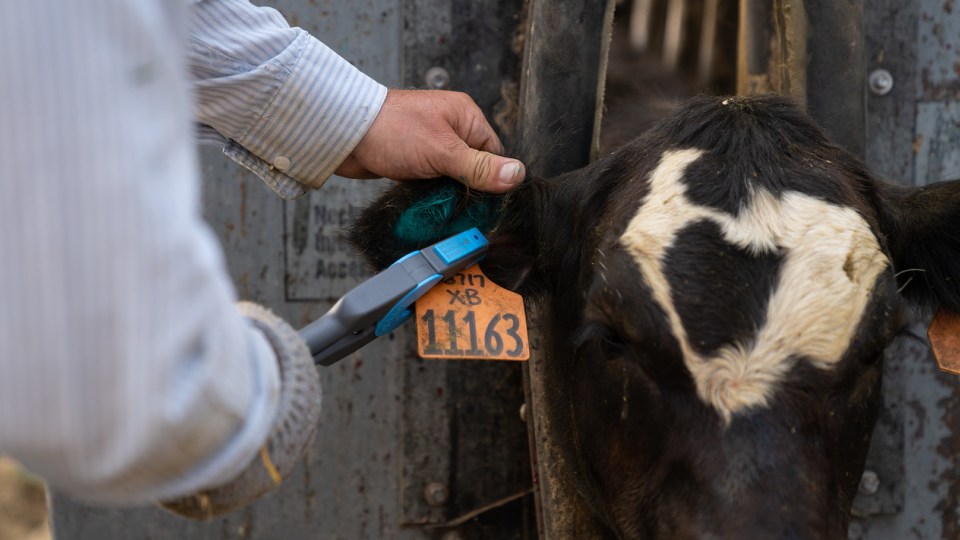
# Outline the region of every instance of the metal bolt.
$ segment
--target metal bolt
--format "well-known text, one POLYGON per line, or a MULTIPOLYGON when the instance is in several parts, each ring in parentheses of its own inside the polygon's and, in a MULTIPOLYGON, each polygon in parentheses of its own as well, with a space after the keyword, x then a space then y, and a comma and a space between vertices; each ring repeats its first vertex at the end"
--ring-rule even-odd
POLYGON ((449 495, 449 491, 446 485, 439 482, 431 482, 426 485, 424 489, 424 497, 428 505, 433 506, 442 506, 448 501, 449 495))
POLYGON ((877 493, 880 483, 879 476, 873 471, 867 470, 863 472, 859 486, 859 493, 866 495, 872 495, 877 493))
POLYGON ((435 66, 428 69, 425 74, 425 82, 427 87, 433 89, 444 89, 448 87, 450 83, 450 73, 445 69, 439 66, 435 66))
POLYGON ((525 424, 526 421, 526 403, 522 404, 519 410, 519 415, 521 419, 525 424))
POLYGON ((887 94, 893 89, 894 81, 892 74, 888 71, 884 69, 877 69, 870 73, 868 80, 868 85, 870 89, 875 95, 882 96, 887 94))

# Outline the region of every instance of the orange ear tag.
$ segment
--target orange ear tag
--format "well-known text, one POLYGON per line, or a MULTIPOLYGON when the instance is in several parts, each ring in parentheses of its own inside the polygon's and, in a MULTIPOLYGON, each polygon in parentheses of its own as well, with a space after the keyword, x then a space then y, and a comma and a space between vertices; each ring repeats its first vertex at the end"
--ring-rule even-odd
POLYGON ((941 370, 960 376, 960 315, 945 308, 940 307, 930 325, 927 332, 933 353, 941 370))
POLYGON ((428 359, 522 360, 529 360, 529 345, 523 298, 518 294, 500 287, 483 274, 478 265, 474 265, 435 286, 416 302, 418 345, 420 357, 428 359))

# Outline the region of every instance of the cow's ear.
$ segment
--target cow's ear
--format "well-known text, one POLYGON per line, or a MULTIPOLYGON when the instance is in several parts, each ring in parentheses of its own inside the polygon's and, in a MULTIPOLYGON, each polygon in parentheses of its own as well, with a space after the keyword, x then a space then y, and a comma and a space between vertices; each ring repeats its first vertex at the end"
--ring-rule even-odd
POLYGON ((529 190, 526 185, 505 196, 488 194, 468 189, 459 182, 446 178, 434 180, 397 183, 388 189, 361 213, 358 220, 347 230, 347 239, 371 265, 376 272, 388 266, 401 256, 473 227, 485 234, 490 242, 490 250, 481 265, 490 278, 505 287, 516 289, 523 285, 534 264, 535 245, 532 220, 534 212, 522 212, 507 219, 503 217, 505 207, 524 204, 519 200, 528 196, 529 190))
POLYGON ((432 180, 395 183, 361 212, 359 218, 347 229, 347 239, 371 265, 375 271, 382 270, 407 253, 424 247, 475 226, 486 235, 496 223, 503 197, 469 190, 460 183, 448 178, 432 180))
POLYGON ((880 185, 879 193, 881 212, 881 226, 886 237, 899 284, 905 297, 924 307, 934 307, 939 303, 956 312, 960 312, 960 179, 916 188, 907 188, 885 184, 880 185))

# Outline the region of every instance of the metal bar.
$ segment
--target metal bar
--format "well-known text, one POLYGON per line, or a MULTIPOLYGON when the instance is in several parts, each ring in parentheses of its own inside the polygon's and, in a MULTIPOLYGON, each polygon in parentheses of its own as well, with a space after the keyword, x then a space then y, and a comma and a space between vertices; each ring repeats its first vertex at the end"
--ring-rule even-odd
POLYGON ((629 36, 631 47, 638 52, 644 51, 648 48, 651 34, 650 30, 652 13, 654 0, 634 0, 632 7, 629 24, 629 36))
POLYGON ((738 70, 737 93, 743 95, 767 92, 772 90, 769 73, 771 52, 771 38, 773 26, 772 5, 769 0, 740 0, 738 39, 738 70))
POLYGON ((666 17, 662 59, 665 66, 671 69, 676 69, 679 62, 680 51, 683 39, 683 23, 686 0, 669 0, 666 17))
POLYGON ((718 19, 718 8, 719 0, 706 0, 705 3, 701 27, 701 33, 699 47, 697 77, 699 82, 703 84, 709 81, 712 71, 714 51, 716 40, 716 31, 718 19))
POLYGON ((806 105, 808 111, 837 143, 858 156, 864 156, 866 114, 865 39, 862 2, 826 0, 775 0, 772 4, 767 0, 741 0, 741 18, 738 93, 751 93, 771 91, 791 96, 806 105))
POLYGON ((804 59, 795 59, 796 63, 809 59, 806 68, 806 100, 808 112, 822 125, 833 140, 854 154, 863 157, 865 149, 866 97, 866 75, 865 40, 863 14, 863 2, 827 0, 806 0, 803 4, 807 19, 806 54, 804 59))
POLYGON ((531 0, 520 100, 519 129, 524 145, 536 158, 531 174, 548 178, 588 164, 596 153, 598 128, 597 115, 598 103, 602 98, 606 61, 605 56, 612 18, 613 0, 594 2, 587 0, 531 0))
MULTIPOLYGON (((551 177, 587 165, 597 154, 599 129, 608 42, 612 25, 613 0, 529 0, 518 129, 530 157, 529 175, 551 177)), ((555 442, 567 434, 553 432, 544 398, 549 389, 545 383, 544 368, 546 361, 542 352, 534 348, 525 370, 526 416, 537 481, 535 494, 538 513, 538 533, 541 539, 600 538, 602 533, 573 487, 568 467, 555 442)), ((530 333, 535 336, 540 317, 535 313, 531 319, 530 333)))

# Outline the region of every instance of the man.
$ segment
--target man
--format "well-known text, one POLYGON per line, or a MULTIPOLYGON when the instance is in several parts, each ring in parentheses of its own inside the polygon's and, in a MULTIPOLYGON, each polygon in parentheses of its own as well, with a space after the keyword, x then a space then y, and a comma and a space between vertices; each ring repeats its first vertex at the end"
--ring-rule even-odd
POLYGON ((291 198, 318 187, 334 172, 350 177, 426 178, 447 175, 485 191, 507 191, 524 177, 521 163, 497 156, 501 144, 474 103, 460 93, 386 90, 300 29, 291 29, 276 11, 241 0, 204 0, 185 6, 164 0, 31 1, 9 3, 0 9, 0 46, 6 61, 0 85, 0 378, 0 452, 11 454, 60 490, 90 503, 131 504, 166 501, 166 507, 189 516, 204 517, 232 510, 269 491, 290 471, 313 437, 321 395, 309 353, 295 331, 267 310, 247 302, 237 307, 215 238, 200 217, 193 132, 202 141, 222 144, 226 154, 259 175, 281 196, 291 198))

